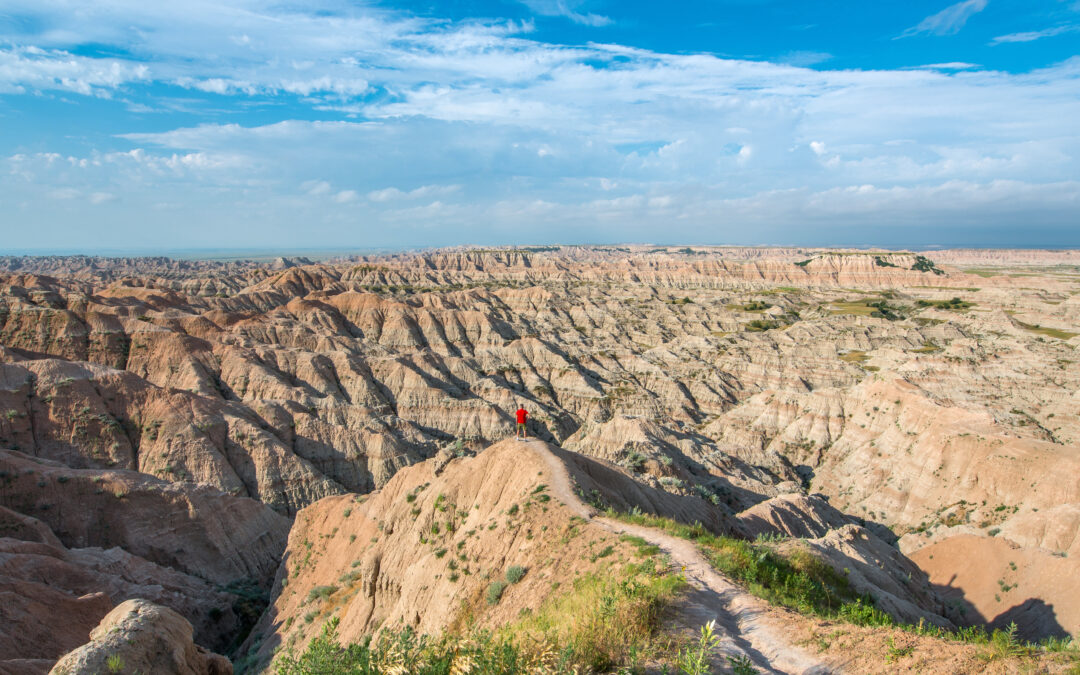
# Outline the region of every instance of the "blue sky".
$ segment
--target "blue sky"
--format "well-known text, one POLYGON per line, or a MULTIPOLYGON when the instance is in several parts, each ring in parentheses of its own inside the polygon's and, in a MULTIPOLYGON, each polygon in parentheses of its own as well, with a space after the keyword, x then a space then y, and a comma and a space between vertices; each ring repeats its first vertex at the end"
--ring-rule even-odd
POLYGON ((619 242, 927 246, 1080 246, 1080 0, 855 2, 534 0, 363 2, 147 2, 143 0, 0 0, 0 250, 133 250, 209 248, 371 248, 474 244, 619 242))

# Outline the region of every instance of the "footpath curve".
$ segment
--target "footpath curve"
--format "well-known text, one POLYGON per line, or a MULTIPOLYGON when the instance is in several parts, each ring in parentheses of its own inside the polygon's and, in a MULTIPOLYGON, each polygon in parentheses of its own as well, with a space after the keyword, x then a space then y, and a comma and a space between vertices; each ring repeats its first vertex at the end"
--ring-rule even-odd
POLYGON ((548 467, 552 483, 549 488, 552 494, 580 517, 613 533, 637 536, 658 547, 677 565, 681 566, 691 588, 689 600, 690 619, 701 625, 715 619, 721 641, 717 665, 727 666, 726 656, 747 657, 760 672, 794 675, 816 675, 838 672, 787 640, 782 620, 777 615, 783 611, 772 607, 765 601, 749 593, 716 571, 692 542, 672 536, 652 528, 633 525, 598 516, 597 511, 580 499, 573 489, 573 482, 564 464, 542 440, 531 439, 522 445, 542 458, 548 467))

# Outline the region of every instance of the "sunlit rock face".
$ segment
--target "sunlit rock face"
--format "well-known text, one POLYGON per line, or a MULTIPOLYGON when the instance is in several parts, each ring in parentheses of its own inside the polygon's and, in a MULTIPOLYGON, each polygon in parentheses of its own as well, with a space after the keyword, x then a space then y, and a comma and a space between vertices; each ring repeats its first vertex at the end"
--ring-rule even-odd
MULTIPOLYGON (((1032 635, 1080 630, 1076 602, 1053 596, 1047 575, 1077 574, 1080 491, 1080 373, 1074 349, 1080 341, 1080 280, 1074 259, 1059 253, 948 251, 927 254, 790 249, 579 247, 547 251, 438 251, 313 264, 306 260, 218 263, 160 259, 0 258, 0 452, 1 576, 19 583, 20 630, 33 631, 35 606, 69 605, 79 633, 36 642, 37 658, 56 660, 124 599, 142 597, 175 610, 193 625, 196 642, 220 650, 249 622, 234 608, 237 587, 268 589, 278 567, 295 513, 325 498, 378 491, 399 472, 441 452, 477 452, 513 434, 512 411, 522 404, 531 413, 529 433, 612 467, 637 485, 708 506, 709 516, 744 534, 811 538, 814 547, 868 560, 893 541, 938 583, 953 573, 974 622, 1028 616, 1035 600, 1054 607, 1054 623, 1041 614, 1030 622, 1032 635), (992 546, 997 576, 972 573, 962 551, 992 546), (38 564, 65 571, 66 585, 46 590, 30 581, 38 564), (1010 564, 1023 565, 1023 581, 995 601, 1010 564)), ((896 612, 913 619, 939 608, 923 586, 894 590, 896 612)))

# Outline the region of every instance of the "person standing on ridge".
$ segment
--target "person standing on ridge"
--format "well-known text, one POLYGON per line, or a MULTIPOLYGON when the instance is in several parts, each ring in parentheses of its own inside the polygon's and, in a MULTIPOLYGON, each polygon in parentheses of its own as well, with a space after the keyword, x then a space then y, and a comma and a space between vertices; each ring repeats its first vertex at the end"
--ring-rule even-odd
POLYGON ((528 413, 523 406, 520 406, 516 412, 517 428, 517 438, 527 438, 526 420, 527 420, 528 413))

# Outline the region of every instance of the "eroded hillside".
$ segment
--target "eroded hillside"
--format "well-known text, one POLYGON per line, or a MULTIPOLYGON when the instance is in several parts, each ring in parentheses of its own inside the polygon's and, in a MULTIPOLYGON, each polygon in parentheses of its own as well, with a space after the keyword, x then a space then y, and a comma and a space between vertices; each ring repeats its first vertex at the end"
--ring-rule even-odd
MULTIPOLYGON (((538 437, 619 471, 618 491, 594 486, 603 505, 701 522, 716 533, 797 537, 837 569, 865 562, 857 581, 902 621, 933 620, 943 625, 1017 624, 1026 639, 1080 631, 1080 535, 1080 369, 1075 365, 1080 321, 1080 270, 1067 254, 951 251, 929 254, 772 249, 612 247, 547 250, 439 251, 318 264, 284 259, 271 263, 190 263, 156 259, 3 259, 0 296, 0 575, 14 602, 4 604, 0 660, 31 659, 31 673, 80 644, 111 608, 129 598, 146 598, 177 611, 194 626, 196 643, 222 652, 245 637, 274 584, 295 569, 295 548, 314 528, 307 508, 356 510, 356 539, 390 560, 389 537, 364 530, 393 521, 398 532, 431 525, 408 517, 437 493, 410 495, 397 473, 435 472, 437 452, 471 455, 512 434, 511 411, 524 404, 538 437), (67 602, 75 618, 70 631, 51 635, 42 627, 40 607, 67 602), (47 564, 69 581, 43 585, 38 570, 47 564)), ((340 616, 342 635, 357 636, 391 618, 429 629, 448 627, 453 611, 409 613, 389 605, 337 602, 349 612, 340 616)), ((286 642, 303 629, 302 595, 276 591, 258 634, 269 641, 268 622, 295 622, 273 639, 286 642)), ((435 585, 398 589, 416 606, 476 595, 468 580, 450 583, 446 572, 435 585)), ((453 503, 480 506, 462 518, 493 519, 509 505, 473 495, 453 503)), ((485 543, 483 570, 514 562, 485 543)), ((362 568, 318 570, 317 579, 370 571, 362 568)), ((529 597, 542 602, 541 583, 529 597)))

